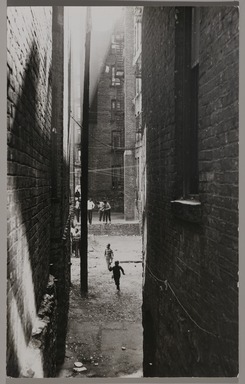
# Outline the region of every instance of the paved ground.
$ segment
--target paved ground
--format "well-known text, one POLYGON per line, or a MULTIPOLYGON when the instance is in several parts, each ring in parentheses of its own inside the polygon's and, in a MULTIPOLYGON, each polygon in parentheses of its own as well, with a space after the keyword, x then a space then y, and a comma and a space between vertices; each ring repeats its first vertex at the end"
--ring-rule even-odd
POLYGON ((142 285, 141 242, 141 236, 96 236, 90 235, 89 240, 89 292, 87 297, 80 297, 80 260, 72 257, 72 285, 70 297, 70 305, 66 355, 65 361, 58 377, 142 377, 142 330, 141 319, 142 285), (125 272, 125 276, 121 276, 121 291, 117 292, 111 272, 107 270, 104 255, 104 250, 107 243, 110 243, 115 255, 114 261, 118 259, 125 272), (73 370, 75 361, 81 362, 88 369, 81 373, 73 370))
MULTIPOLYGON (((111 212, 111 223, 138 223, 138 220, 125 220, 124 218, 124 214, 122 213, 115 212, 111 212)), ((93 224, 102 223, 102 220, 100 223, 99 218, 99 214, 97 210, 94 210, 93 213, 93 217, 92 222, 93 224)))

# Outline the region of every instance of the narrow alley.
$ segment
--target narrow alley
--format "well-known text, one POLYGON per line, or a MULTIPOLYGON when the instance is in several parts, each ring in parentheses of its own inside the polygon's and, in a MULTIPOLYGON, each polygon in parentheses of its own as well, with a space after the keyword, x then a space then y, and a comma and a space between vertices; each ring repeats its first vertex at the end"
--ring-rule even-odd
POLYGON ((95 6, 14 6, 15 0, 7 8, 7 224, 7 295, 6 378, 72 378, 161 378, 237 378, 239 371, 239 267, 238 153, 239 143, 239 9, 238 5, 179 5, 175 4, 95 6), (106 268, 114 252, 113 263, 106 268))
POLYGON ((72 257, 70 304, 68 320, 68 330, 66 344, 65 360, 59 373, 59 377, 126 377, 132 374, 133 377, 142 377, 143 347, 141 310, 142 300, 142 274, 141 251, 141 238, 137 236, 99 236, 89 235, 89 266, 88 270, 89 288, 87 297, 81 297, 80 290, 80 262, 78 258, 72 257), (118 259, 125 272, 121 279, 121 291, 117 291, 112 275, 107 269, 104 253, 105 247, 109 242, 115 254, 114 259, 118 259), (73 365, 80 361, 87 370, 81 372, 73 365))

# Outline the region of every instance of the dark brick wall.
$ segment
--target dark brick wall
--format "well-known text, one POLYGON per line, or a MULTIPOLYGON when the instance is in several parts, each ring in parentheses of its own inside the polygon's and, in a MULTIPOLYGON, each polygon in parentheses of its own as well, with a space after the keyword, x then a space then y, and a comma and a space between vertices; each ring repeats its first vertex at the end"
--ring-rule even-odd
POLYGON ((69 288, 69 275, 70 271, 69 258, 69 207, 67 203, 69 195, 68 170, 65 158, 63 130, 63 59, 62 52, 63 46, 62 33, 63 23, 62 12, 56 9, 52 13, 52 8, 39 8, 8 8, 7 18, 8 24, 7 58, 8 148, 8 181, 7 202, 8 216, 7 220, 8 240, 8 276, 7 295, 8 299, 7 320, 7 375, 16 377, 23 374, 31 356, 29 346, 37 315, 45 299, 50 273, 55 275, 58 289, 54 289, 52 310, 49 314, 50 321, 55 327, 47 327, 42 346, 35 362, 34 377, 51 376, 55 374, 56 360, 56 345, 53 341, 57 339, 57 312, 58 314, 58 335, 62 335, 62 342, 64 347, 69 288), (62 271, 55 267, 55 257, 57 257, 58 264, 62 271), (55 47, 57 34, 61 40, 55 47), (52 57, 52 47, 56 53, 52 57), (49 269, 51 263, 53 270, 49 269))
POLYGON ((16 340, 16 333, 24 333, 26 339, 30 338, 36 311, 40 304, 47 285, 49 274, 50 222, 51 197, 50 192, 50 161, 51 103, 51 14, 50 7, 38 14, 34 8, 18 10, 9 7, 7 17, 8 25, 7 58, 8 81, 7 88, 8 118, 8 200, 7 204, 8 214, 8 325, 8 350, 7 355, 8 367, 13 375, 18 375, 19 368, 17 364, 16 354, 16 343, 21 341, 16 340), (20 320, 24 331, 20 329, 20 320))
POLYGON ((146 160, 147 168, 147 244, 145 266, 145 281, 143 293, 144 359, 144 376, 236 376, 238 372, 238 294, 237 290, 238 254, 238 9, 234 7, 200 7, 199 100, 198 137, 199 199, 201 203, 201 218, 198 223, 191 222, 194 217, 190 214, 188 222, 183 215, 180 219, 171 208, 171 201, 182 196, 179 174, 181 131, 176 123, 180 116, 176 114, 176 63, 183 59, 175 56, 175 28, 181 21, 174 7, 145 7, 143 17, 142 75, 143 97, 143 126, 146 130, 147 144, 146 160))
POLYGON ((64 117, 63 103, 64 85, 64 12, 63 7, 53 7, 53 22, 52 26, 53 38, 52 65, 53 80, 52 83, 52 178, 52 210, 51 233, 51 245, 50 258, 51 266, 50 273, 56 277, 57 293, 58 316, 57 333, 57 363, 61 363, 65 355, 65 341, 67 325, 69 304, 70 274, 70 233, 69 178, 69 168, 67 155, 63 121, 64 117))
MULTIPOLYGON (((50 187, 50 148, 51 114, 51 76, 50 68, 51 62, 50 11, 45 11, 43 17, 48 17, 45 25, 46 31, 47 46, 40 40, 44 38, 44 29, 41 22, 39 23, 34 17, 27 25, 25 12, 22 12, 19 24, 14 22, 14 17, 17 17, 15 9, 9 9, 8 14, 8 136, 8 241, 8 248, 12 256, 12 261, 21 259, 20 255, 26 251, 32 255, 31 262, 32 267, 39 266, 39 277, 36 276, 34 289, 37 305, 41 299, 43 288, 47 283, 49 268, 48 261, 49 251, 50 187), (17 241, 23 244, 24 249, 16 247, 17 241), (40 255, 43 255, 44 264, 40 264, 40 255), (41 87, 43 82, 46 87, 41 87)), ((19 276, 15 276, 14 280, 17 285, 19 276)), ((31 19, 33 11, 29 11, 31 19)))

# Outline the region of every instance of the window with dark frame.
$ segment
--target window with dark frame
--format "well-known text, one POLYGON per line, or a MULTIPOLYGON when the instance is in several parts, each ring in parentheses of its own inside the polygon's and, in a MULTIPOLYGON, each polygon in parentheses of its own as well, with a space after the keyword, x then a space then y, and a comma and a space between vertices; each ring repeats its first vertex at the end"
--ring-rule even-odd
POLYGON ((199 68, 199 51, 200 29, 200 7, 176 7, 175 43, 175 95, 176 97, 175 104, 177 144, 178 188, 178 194, 185 199, 193 198, 197 197, 199 180, 198 169, 198 90, 199 68))
POLYGON ((199 72, 199 55, 200 33, 200 7, 192 7, 192 20, 191 43, 191 107, 191 138, 190 147, 191 145, 190 154, 190 176, 189 195, 198 195, 198 184, 199 179, 198 174, 198 94, 199 72))
POLYGON ((122 182, 122 169, 121 165, 113 165, 112 168, 112 187, 116 189, 120 186, 121 186, 122 182))
POLYGON ((116 109, 116 101, 117 100, 113 99, 111 101, 111 109, 114 110, 116 109))
POLYGON ((121 132, 119 131, 112 131, 112 145, 113 149, 120 149, 121 147, 121 132))

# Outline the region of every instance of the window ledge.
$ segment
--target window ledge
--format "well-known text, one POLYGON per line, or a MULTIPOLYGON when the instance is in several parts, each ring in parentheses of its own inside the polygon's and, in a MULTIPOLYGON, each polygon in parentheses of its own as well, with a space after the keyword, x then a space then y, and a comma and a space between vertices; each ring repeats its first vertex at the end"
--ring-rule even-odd
POLYGON ((191 222, 196 223, 197 223, 201 222, 202 216, 202 206, 201 202, 197 200, 180 199, 171 201, 171 206, 173 214, 178 218, 182 220, 191 222))

